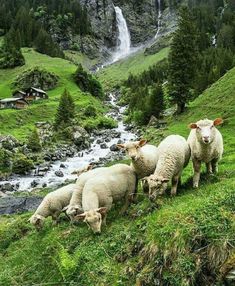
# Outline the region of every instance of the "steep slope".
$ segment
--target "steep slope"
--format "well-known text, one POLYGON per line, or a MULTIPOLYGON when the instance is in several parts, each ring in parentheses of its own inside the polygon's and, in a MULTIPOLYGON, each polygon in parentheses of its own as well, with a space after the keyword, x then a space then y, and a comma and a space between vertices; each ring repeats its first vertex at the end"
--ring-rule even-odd
MULTIPOLYGON (((220 128, 225 140, 225 152, 218 176, 203 177, 199 190, 193 190, 191 180, 192 174, 191 165, 186 168, 183 178, 183 184, 177 197, 173 198, 167 196, 159 201, 157 207, 153 205, 140 193, 138 204, 132 206, 127 216, 121 218, 118 214, 119 207, 115 207, 108 216, 108 225, 104 228, 101 236, 94 236, 85 224, 78 226, 72 226, 64 220, 58 227, 52 227, 51 222, 47 222, 44 230, 39 234, 29 226, 27 222, 29 214, 1 218, 0 229, 0 280, 3 285, 27 285, 48 283, 72 285, 131 285, 172 285, 176 286, 191 285, 225 285, 225 278, 231 270, 235 270, 234 238, 235 226, 234 216, 235 208, 235 174, 234 170, 235 156, 234 150, 235 102, 234 90, 235 82, 235 69, 234 68, 193 102, 184 115, 169 119, 169 127, 166 131, 148 130, 147 135, 153 142, 158 142, 161 137, 167 134, 176 133, 186 136, 189 131, 187 127, 188 123, 204 117, 213 118, 221 116, 225 119, 224 125, 220 128)), ((232 286, 234 281, 230 280, 232 286)))
MULTIPOLYGON (((24 66, 12 69, 5 70, 1 70, 0 77, 0 98, 12 97, 12 84, 16 77, 24 71, 36 66, 43 68, 59 76, 59 81, 56 88, 48 92, 49 100, 41 100, 32 104, 26 110, 0 110, 0 133, 13 135, 20 139, 24 139, 33 127, 36 121, 53 121, 59 98, 66 87, 73 97, 75 101, 78 115, 82 108, 83 108, 92 103, 96 107, 100 114, 104 113, 104 108, 99 100, 87 93, 82 93, 73 80, 73 74, 76 70, 77 66, 68 61, 58 58, 52 58, 48 56, 40 54, 31 49, 24 48, 23 52, 26 62, 24 66)), ((83 57, 83 61, 85 64, 85 60, 83 57)))

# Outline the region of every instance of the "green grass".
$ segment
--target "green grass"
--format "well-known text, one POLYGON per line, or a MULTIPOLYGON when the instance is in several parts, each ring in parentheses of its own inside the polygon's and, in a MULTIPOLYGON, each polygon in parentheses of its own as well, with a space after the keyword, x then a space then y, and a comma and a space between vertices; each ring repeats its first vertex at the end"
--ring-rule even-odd
POLYGON ((190 104, 186 114, 169 119, 169 127, 166 131, 148 130, 146 136, 153 142, 158 142, 160 137, 175 133, 187 136, 189 132, 187 125, 191 122, 206 117, 210 118, 223 117, 226 123, 219 128, 224 136, 225 150, 223 158, 219 165, 219 172, 217 176, 203 176, 198 191, 192 188, 192 171, 191 164, 186 168, 183 174, 183 185, 174 199, 168 195, 158 200, 158 205, 154 205, 140 193, 137 205, 132 205, 127 216, 121 217, 118 213, 120 206, 116 206, 108 215, 107 225, 100 236, 93 235, 86 225, 72 226, 66 221, 61 222, 58 227, 53 227, 48 219, 42 232, 38 233, 26 222, 30 214, 1 217, 0 228, 0 285, 43 285, 47 283, 51 285, 73 285, 83 286, 97 285, 102 286, 165 285, 180 286, 197 285, 225 285, 224 278, 229 271, 235 268, 235 257, 234 253, 235 241, 235 173, 234 169, 235 159, 235 141, 234 137, 235 119, 235 98, 234 94, 235 78, 235 68, 190 104))
POLYGON ((167 57, 169 52, 169 48, 164 48, 159 53, 151 55, 144 55, 143 50, 131 56, 127 59, 121 60, 113 64, 102 70, 98 73, 98 77, 104 87, 108 90, 120 85, 122 81, 127 79, 130 74, 136 75, 142 72, 163 59, 167 57))
POLYGON ((34 103, 28 108, 24 110, 0 110, 0 133, 5 134, 11 134, 17 138, 24 140, 37 121, 53 121, 59 99, 59 98, 66 87, 75 100, 78 116, 80 116, 79 112, 85 107, 90 104, 94 105, 100 115, 105 111, 102 103, 98 100, 87 93, 82 93, 73 80, 72 77, 76 69, 76 66, 70 62, 66 60, 58 58, 52 58, 36 52, 32 49, 24 48, 23 52, 26 62, 24 66, 13 69, 3 70, 0 71, 0 98, 11 97, 12 91, 12 83, 18 75, 24 71, 36 66, 42 67, 49 71, 54 73, 59 76, 59 82, 56 88, 48 92, 49 100, 42 100, 34 103))

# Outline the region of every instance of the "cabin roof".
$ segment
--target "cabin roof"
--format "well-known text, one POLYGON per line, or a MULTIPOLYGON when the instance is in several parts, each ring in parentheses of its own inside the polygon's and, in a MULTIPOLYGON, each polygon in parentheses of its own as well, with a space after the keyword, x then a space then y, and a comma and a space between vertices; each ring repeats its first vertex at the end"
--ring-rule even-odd
POLYGON ((33 90, 39 92, 39 93, 43 93, 46 94, 46 92, 41 89, 32 87, 33 90))
POLYGON ((13 94, 19 93, 23 95, 27 95, 26 94, 24 91, 20 90, 16 90, 13 94))
POLYGON ((26 103, 28 102, 23 98, 3 98, 5 99, 1 99, 0 102, 2 103, 15 102, 20 100, 25 102, 26 103))

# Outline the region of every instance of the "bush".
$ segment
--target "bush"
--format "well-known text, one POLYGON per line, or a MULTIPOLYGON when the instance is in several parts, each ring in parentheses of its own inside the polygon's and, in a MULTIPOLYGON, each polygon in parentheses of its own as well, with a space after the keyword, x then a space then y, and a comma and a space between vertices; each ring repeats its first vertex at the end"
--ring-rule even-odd
POLYGON ((76 83, 82 91, 87 92, 96 97, 103 98, 104 98, 104 94, 103 89, 99 81, 94 77, 90 74, 86 72, 83 68, 81 64, 80 64, 77 69, 74 75, 74 79, 76 83))
POLYGON ((97 115, 97 111, 95 107, 91 105, 88 105, 85 110, 84 113, 85 116, 90 117, 95 117, 97 115))
POLYGON ((11 153, 3 148, 0 148, 0 172, 9 172, 11 169, 11 164, 12 166, 11 159, 11 153))
POLYGON ((41 151, 42 147, 41 145, 39 136, 36 127, 29 136, 28 139, 27 147, 32 151, 35 152, 37 152, 41 151))
POLYGON ((14 158, 13 163, 12 172, 16 174, 25 174, 29 172, 33 167, 34 165, 32 160, 27 158, 24 154, 20 153, 17 153, 14 158))

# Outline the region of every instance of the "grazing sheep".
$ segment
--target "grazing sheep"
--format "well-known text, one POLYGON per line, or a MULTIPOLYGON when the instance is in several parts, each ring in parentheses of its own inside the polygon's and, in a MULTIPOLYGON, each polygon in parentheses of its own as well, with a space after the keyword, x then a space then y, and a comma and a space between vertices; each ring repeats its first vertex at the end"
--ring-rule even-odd
POLYGON ((200 173, 201 163, 204 162, 206 163, 207 171, 209 173, 216 173, 218 170, 218 162, 221 158, 223 153, 223 139, 221 134, 215 126, 222 124, 223 120, 220 118, 218 118, 213 121, 207 119, 201 120, 195 123, 192 123, 188 126, 192 129, 189 135, 188 139, 188 143, 191 149, 192 159, 194 171, 193 184, 193 188, 198 188, 200 177, 200 173))
POLYGON ((155 170, 153 174, 143 179, 143 183, 145 186, 145 191, 147 190, 146 185, 148 185, 149 197, 151 200, 155 200, 158 195, 164 194, 167 187, 167 183, 171 180, 172 182, 171 195, 176 195, 178 183, 180 180, 183 169, 187 166, 190 158, 190 149, 188 144, 185 139, 181 136, 177 135, 170 135, 161 142, 158 147, 159 159, 155 170))
POLYGON ((128 142, 124 144, 117 144, 117 148, 124 149, 132 161, 131 165, 138 177, 140 179, 146 176, 148 176, 154 173, 159 156, 158 148, 157 147, 153 145, 147 144, 146 145, 147 141, 142 139, 142 140, 134 142, 128 142))
POLYGON ((68 205, 75 187, 75 184, 70 184, 68 185, 60 188, 46 195, 41 203, 35 212, 31 217, 29 220, 31 224, 35 225, 36 229, 41 229, 43 225, 45 219, 49 216, 51 216, 54 224, 56 224, 58 221, 59 216, 65 207, 68 205))
POLYGON ((87 172, 91 170, 92 170, 93 166, 91 165, 87 165, 89 166, 86 166, 77 170, 73 171, 71 174, 79 176, 83 173, 87 172))
POLYGON ((94 233, 101 233, 101 224, 106 224, 106 219, 107 211, 111 209, 112 203, 120 200, 125 199, 125 203, 122 209, 121 213, 124 213, 127 209, 133 198, 133 194, 136 192, 137 184, 137 178, 135 173, 131 167, 127 165, 123 164, 118 164, 114 166, 109 168, 109 172, 107 172, 101 176, 97 176, 87 181, 84 187, 82 197, 82 205, 85 213, 77 215, 75 219, 82 220, 91 228, 94 233))
POLYGON ((65 209, 66 209, 66 214, 70 217, 71 221, 72 221, 75 215, 83 212, 82 205, 82 194, 83 188, 86 182, 91 178, 92 178, 97 175, 101 175, 106 171, 104 170, 108 169, 107 167, 103 167, 101 168, 97 168, 81 174, 78 178, 75 185, 74 191, 72 195, 71 199, 68 205, 65 209))

